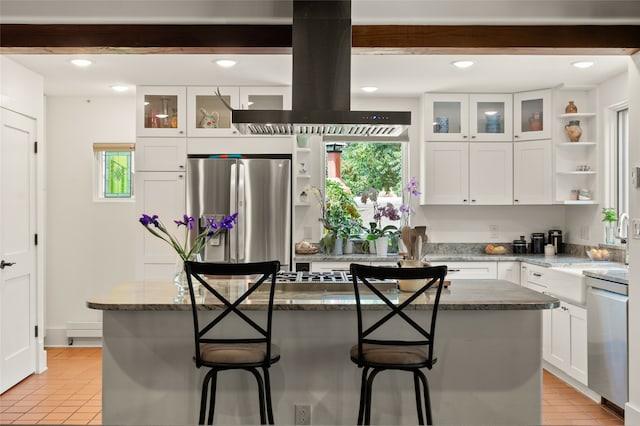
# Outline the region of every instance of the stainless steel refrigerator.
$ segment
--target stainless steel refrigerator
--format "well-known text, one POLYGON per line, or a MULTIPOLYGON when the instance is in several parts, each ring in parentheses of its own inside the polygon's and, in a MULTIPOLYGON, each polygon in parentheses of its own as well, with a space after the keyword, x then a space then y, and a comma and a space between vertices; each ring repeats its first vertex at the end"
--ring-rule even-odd
POLYGON ((279 260, 283 270, 289 270, 292 256, 291 227, 291 156, 272 156, 234 155, 222 156, 212 155, 210 156, 189 156, 187 167, 187 211, 189 215, 198 218, 200 229, 204 229, 205 219, 211 217, 220 218, 238 211, 237 223, 234 228, 208 241, 203 254, 202 261, 240 263, 279 260))

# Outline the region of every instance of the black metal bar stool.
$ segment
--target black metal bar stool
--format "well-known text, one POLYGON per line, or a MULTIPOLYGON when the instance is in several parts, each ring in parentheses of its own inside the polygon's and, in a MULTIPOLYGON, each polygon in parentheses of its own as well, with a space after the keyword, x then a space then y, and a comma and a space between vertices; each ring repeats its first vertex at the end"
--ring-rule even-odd
POLYGON ((386 370, 396 370, 407 371, 413 374, 418 420, 420 425, 424 424, 420 384, 424 392, 424 405, 428 425, 433 424, 427 378, 420 369, 426 368, 430 370, 437 360, 433 355, 436 318, 441 294, 447 272, 447 266, 409 268, 379 267, 351 264, 350 268, 353 279, 357 310, 358 343, 351 348, 350 353, 351 360, 362 370, 358 424, 370 424, 371 408, 371 398, 373 381, 377 374, 386 370), (397 306, 368 280, 377 279, 387 280, 391 279, 424 280, 424 284, 418 290, 397 306), (365 325, 363 321, 361 299, 361 289, 374 294, 391 310, 376 321, 365 325), (375 330, 380 334, 385 324, 394 317, 415 331, 416 338, 404 340, 387 339, 382 337, 374 338, 375 330), (403 310, 424 293, 434 286, 432 310, 416 311, 416 313, 424 312, 426 328, 419 324, 406 314, 403 310))
POLYGON ((241 369, 252 373, 258 384, 260 415, 260 423, 265 425, 267 416, 269 424, 274 424, 268 368, 280 359, 280 349, 271 343, 272 317, 276 274, 281 267, 278 261, 237 264, 203 263, 187 261, 185 265, 187 273, 192 308, 195 340, 195 363, 197 368, 207 367, 211 370, 206 375, 203 382, 199 417, 199 424, 204 424, 206 415, 208 424, 213 424, 217 378, 217 373, 224 370, 241 369), (255 322, 237 307, 265 282, 270 283, 267 314, 265 320, 266 324, 255 322), (193 285, 195 279, 224 305, 214 319, 203 325, 199 324, 198 312, 193 285), (215 338, 214 330, 231 312, 256 331, 256 338, 215 338), (248 276, 258 276, 251 279, 246 291, 232 302, 208 282, 205 276, 218 276, 219 280, 238 278, 248 279, 248 276), (207 417, 207 402, 209 406, 207 417), (262 369, 262 376, 258 370, 262 369))

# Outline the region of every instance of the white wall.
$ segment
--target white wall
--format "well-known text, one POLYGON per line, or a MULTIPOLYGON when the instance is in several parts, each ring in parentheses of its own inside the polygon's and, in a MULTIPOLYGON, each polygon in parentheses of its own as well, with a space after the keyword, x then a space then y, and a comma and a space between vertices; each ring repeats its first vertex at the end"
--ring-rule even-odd
POLYGON ((94 164, 92 144, 96 142, 135 142, 135 97, 118 98, 51 97, 47 99, 47 138, 48 142, 47 161, 47 224, 48 236, 46 243, 47 259, 46 282, 47 290, 46 309, 47 345, 66 345, 65 330, 68 321, 94 322, 101 321, 101 312, 86 308, 86 302, 90 297, 104 292, 112 286, 125 280, 132 280, 135 276, 135 237, 139 215, 133 202, 94 202, 93 183, 93 168, 94 164))

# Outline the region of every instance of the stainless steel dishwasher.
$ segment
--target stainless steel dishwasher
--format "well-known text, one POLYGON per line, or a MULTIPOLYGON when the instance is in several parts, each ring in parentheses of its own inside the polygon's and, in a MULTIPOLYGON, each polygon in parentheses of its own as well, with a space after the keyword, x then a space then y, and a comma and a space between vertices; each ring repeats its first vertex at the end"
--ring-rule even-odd
POLYGON ((588 387, 607 400, 623 409, 628 399, 628 285, 591 277, 587 277, 587 330, 588 352, 588 387))

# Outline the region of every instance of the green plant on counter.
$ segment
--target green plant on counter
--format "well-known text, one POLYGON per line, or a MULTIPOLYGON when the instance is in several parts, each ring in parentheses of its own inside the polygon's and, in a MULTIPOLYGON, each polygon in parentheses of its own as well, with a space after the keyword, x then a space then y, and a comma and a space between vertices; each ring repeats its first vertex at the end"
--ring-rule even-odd
POLYGON ((609 208, 603 208, 602 211, 603 217, 602 221, 607 222, 614 222, 618 220, 618 216, 615 208, 611 207, 607 207, 609 208))

